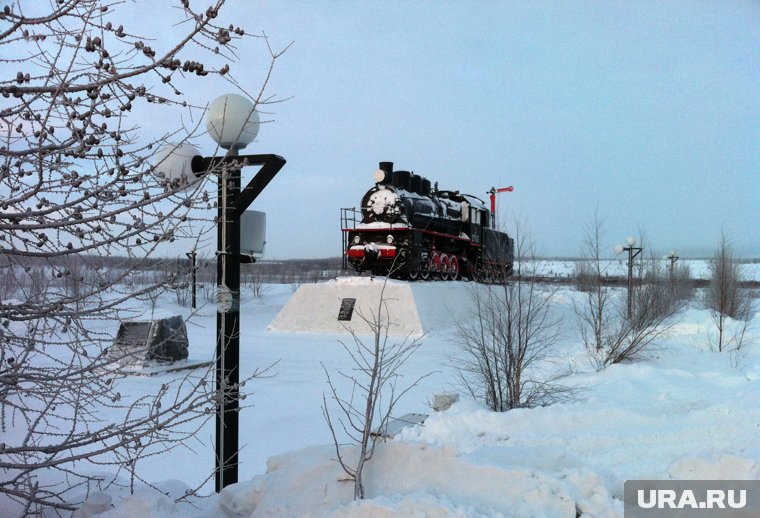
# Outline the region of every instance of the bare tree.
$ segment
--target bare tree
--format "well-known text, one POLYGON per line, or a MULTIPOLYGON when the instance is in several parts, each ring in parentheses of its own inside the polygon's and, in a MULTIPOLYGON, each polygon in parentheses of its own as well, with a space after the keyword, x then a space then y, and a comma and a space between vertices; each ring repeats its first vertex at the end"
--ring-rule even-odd
POLYGON ((704 293, 704 303, 710 311, 717 330, 716 344, 718 352, 728 348, 738 351, 742 347, 752 309, 752 300, 748 290, 740 285, 743 275, 742 265, 738 262, 730 242, 724 233, 713 257, 709 262, 710 277, 708 286, 704 293), (738 326, 731 321, 739 321, 738 326))
POLYGON ((593 221, 587 228, 583 250, 586 275, 582 285, 583 294, 581 302, 574 301, 574 311, 581 338, 595 367, 600 369, 612 364, 639 358, 660 339, 665 337, 674 323, 673 316, 684 307, 684 299, 677 296, 672 289, 672 281, 665 276, 660 261, 651 256, 648 260, 642 259, 634 270, 639 272, 633 285, 631 318, 628 318, 627 302, 621 293, 615 294, 608 285, 610 280, 607 274, 607 262, 602 256, 603 231, 601 222, 596 214, 593 221))
MULTIPOLYGON (((221 20, 224 0, 212 0, 195 10, 189 2, 133 4, 103 0, 68 0, 56 2, 7 2, 0 13, 0 95, 0 253, 4 274, 14 279, 13 300, 0 300, 0 425, 4 441, 0 445, 0 505, 8 514, 33 515, 46 508, 73 510, 72 493, 91 486, 86 466, 121 461, 115 453, 130 445, 182 440, 182 435, 170 433, 190 420, 212 415, 219 396, 204 377, 180 377, 151 399, 132 401, 118 393, 120 372, 107 352, 112 337, 97 323, 116 319, 124 303, 161 288, 165 280, 129 289, 125 281, 157 248, 182 236, 189 222, 198 217, 192 209, 213 209, 201 181, 188 192, 154 174, 150 161, 157 148, 169 139, 183 143, 194 136, 204 108, 181 93, 194 91, 196 81, 227 79, 236 86, 229 70, 246 31, 221 20), (139 20, 149 10, 169 28, 156 40, 140 34, 139 20), (103 267, 99 257, 129 255, 120 267, 103 267), (101 419, 100 407, 125 416, 117 422, 101 419), (66 265, 77 255, 88 275, 66 265), (173 129, 156 129, 166 120, 179 121, 173 129), (152 121, 150 128, 139 128, 140 119, 152 121)), ((263 73, 261 90, 250 95, 258 106, 265 101, 264 88, 277 55, 262 37, 272 64, 263 73)))
POLYGON ((363 499, 365 494, 362 474, 365 465, 374 455, 377 437, 372 431, 385 429, 399 400, 424 377, 418 378, 403 388, 398 385, 401 377, 400 369, 406 361, 421 345, 421 340, 408 338, 397 342, 389 337, 389 329, 392 324, 385 294, 388 278, 383 283, 377 307, 370 315, 358 315, 368 325, 372 333, 369 342, 351 330, 352 343, 340 342, 352 362, 350 372, 338 371, 337 375, 347 381, 351 388, 347 394, 342 393, 337 384, 324 366, 331 397, 338 407, 337 419, 329 409, 327 397, 323 395, 323 413, 332 435, 339 464, 350 479, 354 481, 354 499, 363 499), (346 445, 342 445, 338 437, 338 425, 358 451, 355 459, 352 453, 346 454, 346 445))
POLYGON ((251 293, 254 298, 259 298, 267 292, 268 288, 265 284, 264 275, 258 264, 249 264, 245 270, 241 275, 241 283, 250 290, 251 293))
POLYGON ((632 317, 628 318, 620 298, 616 299, 609 323, 603 334, 603 348, 593 356, 599 368, 612 364, 639 358, 650 348, 667 335, 675 322, 674 315, 684 307, 686 300, 678 297, 671 288, 671 284, 664 272, 660 261, 652 256, 647 260, 642 260, 642 273, 640 277, 640 284, 633 294, 632 309, 632 317))
POLYGON ((551 285, 541 285, 536 282, 539 264, 532 243, 519 234, 515 242, 515 250, 520 266, 520 275, 510 279, 505 275, 497 275, 498 283, 490 285, 475 285, 471 291, 472 314, 464 318, 457 318, 457 332, 454 340, 463 354, 450 359, 458 374, 460 384, 476 399, 484 398, 490 409, 500 412, 522 407, 544 406, 571 397, 573 390, 560 382, 567 373, 567 369, 558 369, 551 359, 561 335, 561 319, 552 310, 557 288, 551 285))
POLYGON ((604 337, 611 298, 611 291, 604 281, 608 274, 608 262, 604 260, 602 253, 603 224, 596 212, 593 221, 585 227, 585 237, 581 254, 582 259, 576 263, 576 276, 579 290, 583 293, 583 303, 573 302, 577 321, 582 340, 588 350, 596 355, 600 354, 604 346, 604 337))
POLYGON ((657 258, 656 254, 652 253, 647 257, 641 260, 639 264, 640 272, 638 277, 640 281, 633 297, 633 317, 639 326, 649 325, 655 320, 662 316, 669 317, 681 310, 693 294, 693 288, 690 278, 690 272, 688 266, 679 266, 673 265, 668 269, 663 265, 662 260, 657 258))
POLYGON ((671 263, 667 275, 669 288, 671 297, 676 300, 687 301, 695 297, 695 285, 692 279, 690 267, 684 264, 671 263))

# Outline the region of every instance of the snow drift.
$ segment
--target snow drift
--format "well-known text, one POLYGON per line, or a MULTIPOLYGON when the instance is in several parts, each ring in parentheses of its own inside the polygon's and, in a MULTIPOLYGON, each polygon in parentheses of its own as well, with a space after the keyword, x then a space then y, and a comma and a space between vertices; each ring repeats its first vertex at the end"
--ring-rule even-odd
MULTIPOLYGON (((172 453, 170 473, 165 463, 145 458, 148 480, 162 490, 141 490, 130 496, 111 487, 92 497, 76 518, 98 516, 117 518, 306 516, 367 517, 426 516, 431 517, 618 517, 623 517, 623 484, 626 479, 760 479, 760 356, 759 313, 755 315, 741 353, 715 353, 707 345, 715 324, 697 302, 679 315, 679 322, 645 361, 611 366, 597 373, 591 368, 581 344, 569 332, 556 354, 577 372, 567 381, 580 389, 576 400, 545 407, 494 413, 467 397, 444 412, 431 412, 425 405, 434 393, 451 389, 454 377, 446 360, 457 353, 450 341, 452 316, 466 318, 463 305, 472 283, 422 283, 393 310, 394 314, 414 312, 428 330, 416 355, 406 365, 410 378, 436 370, 402 400, 397 413, 424 412, 431 414, 423 425, 409 428, 381 446, 366 466, 364 476, 367 500, 352 502, 353 487, 334 460, 335 452, 319 408, 326 386, 322 366, 332 371, 346 365, 339 332, 310 334, 264 333, 267 326, 288 302, 289 286, 272 286, 263 299, 247 302, 241 345, 243 370, 280 360, 276 376, 253 382, 253 404, 240 413, 247 443, 241 453, 241 482, 205 499, 181 500, 190 485, 207 474, 214 461, 207 448, 193 454, 179 449, 172 453)), ((190 326, 191 349, 203 342, 213 343, 213 313, 204 327, 190 326)), ((572 301, 580 294, 563 287, 556 310, 571 315, 572 301)), ((354 279, 330 284, 335 295, 349 284, 380 285, 375 281, 354 279)), ((161 379, 130 380, 132 390, 148 390, 145 383, 162 383, 161 379)))

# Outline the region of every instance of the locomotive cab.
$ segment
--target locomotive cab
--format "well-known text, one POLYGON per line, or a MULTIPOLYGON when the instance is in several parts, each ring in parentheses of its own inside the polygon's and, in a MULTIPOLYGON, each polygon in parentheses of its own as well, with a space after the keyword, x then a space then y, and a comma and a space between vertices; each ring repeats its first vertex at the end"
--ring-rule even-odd
POLYGON ((482 243, 482 230, 483 226, 487 225, 487 218, 488 212, 478 207, 469 206, 468 230, 469 230, 468 234, 474 244, 478 245, 482 243))

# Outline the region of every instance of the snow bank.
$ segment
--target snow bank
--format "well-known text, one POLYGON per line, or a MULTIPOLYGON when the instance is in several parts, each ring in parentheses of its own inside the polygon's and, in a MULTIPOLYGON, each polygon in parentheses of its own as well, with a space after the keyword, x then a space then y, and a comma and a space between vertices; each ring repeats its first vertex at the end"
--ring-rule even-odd
MULTIPOLYGON (((241 411, 241 426, 249 443, 241 452, 241 482, 209 498, 177 503, 186 488, 177 485, 164 493, 145 491, 122 500, 122 495, 112 495, 116 508, 97 516, 106 499, 99 495, 79 517, 135 518, 301 516, 366 517, 424 516, 428 517, 545 516, 623 517, 623 484, 626 479, 760 479, 760 313, 754 316, 742 355, 713 352, 706 344, 715 327, 707 311, 694 306, 679 315, 679 322, 646 361, 612 366, 597 373, 578 361, 574 366, 579 372, 568 381, 579 389, 577 400, 545 407, 498 413, 488 411, 483 404, 463 398, 446 411, 432 413, 422 426, 405 429, 392 441, 382 444, 365 468, 366 501, 352 502, 353 487, 334 460, 335 452, 320 411, 325 384, 323 365, 331 372, 344 367, 346 360, 333 335, 264 334, 264 328, 290 296, 286 288, 274 288, 265 300, 246 305, 241 353, 244 370, 281 360, 277 376, 255 381, 252 406, 241 411)), ((472 283, 449 282, 415 284, 412 294, 427 333, 417 354, 408 361, 409 379, 439 368, 444 374, 426 379, 403 399, 396 413, 430 411, 423 405, 436 390, 451 389, 453 375, 446 360, 458 351, 449 344, 454 318, 464 318, 469 289, 479 289, 472 283)), ((196 458, 175 449, 168 474, 165 461, 157 462, 151 481, 180 476, 191 486, 190 474, 207 475, 213 457, 205 450, 196 458)), ((332 290, 365 289, 381 284, 368 278, 351 278, 330 284, 332 290)), ((557 353, 566 360, 586 357, 578 340, 569 338, 557 353)), ((562 287, 557 311, 567 312, 578 293, 562 287)), ((132 392, 147 391, 161 379, 130 380, 132 392)), ((204 340, 213 346, 213 313, 205 329, 189 328, 189 333, 206 333, 204 340)), ((407 285, 391 281, 387 287, 407 285)))
POLYGON ((267 475, 254 480, 248 499, 257 515, 306 516, 374 516, 381 511, 390 516, 407 515, 412 509, 427 515, 436 508, 445 516, 457 512, 464 516, 512 516, 516 517, 569 516, 576 514, 574 499, 567 484, 553 477, 531 470, 504 470, 494 466, 473 463, 453 446, 433 446, 400 442, 380 444, 365 472, 366 501, 352 502, 353 486, 333 460, 334 450, 330 447, 292 454, 275 459, 271 464, 267 475))
MULTIPOLYGON (((598 477, 591 472, 573 469, 560 476, 533 469, 515 469, 481 462, 461 452, 454 446, 433 446, 420 443, 391 442, 379 445, 373 459, 365 468, 366 500, 352 501, 353 486, 335 461, 333 446, 313 447, 270 459, 267 474, 226 488, 221 494, 191 506, 186 503, 174 504, 169 496, 159 493, 142 491, 122 501, 118 508, 99 514, 80 513, 76 518, 118 518, 227 516, 233 517, 285 516, 346 518, 353 517, 440 516, 529 518, 575 516, 578 510, 589 516, 622 517, 622 503, 608 493, 598 477)), ((103 494, 92 498, 102 503, 103 494)))

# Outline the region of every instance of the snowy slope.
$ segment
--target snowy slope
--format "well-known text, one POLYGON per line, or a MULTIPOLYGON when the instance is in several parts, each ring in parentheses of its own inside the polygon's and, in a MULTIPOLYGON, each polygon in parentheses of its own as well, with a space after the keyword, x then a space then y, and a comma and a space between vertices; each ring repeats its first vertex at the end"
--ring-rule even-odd
MULTIPOLYGON (((622 516, 623 480, 647 478, 662 479, 696 478, 760 479, 760 314, 754 315, 752 336, 742 356, 712 352, 705 346, 712 326, 708 313, 694 305, 683 313, 673 333, 647 362, 613 366, 597 374, 589 366, 576 336, 569 310, 575 291, 563 287, 556 310, 565 316, 566 336, 557 353, 579 372, 569 381, 581 389, 575 402, 497 414, 466 398, 445 412, 433 413, 422 426, 411 428, 381 447, 365 469, 367 500, 352 503, 352 487, 341 474, 320 408, 326 385, 322 365, 332 372, 346 364, 346 355, 338 343, 345 335, 266 332, 266 328, 293 293, 289 286, 270 286, 263 298, 244 303, 240 362, 243 374, 278 361, 274 376, 253 382, 251 405, 241 413, 242 438, 247 443, 241 453, 240 482, 220 494, 190 504, 176 501, 187 487, 203 482, 212 467, 213 426, 207 424, 193 449, 173 451, 170 459, 144 459, 147 480, 158 483, 169 496, 146 490, 130 497, 113 489, 92 498, 78 517, 94 516, 102 510, 107 517, 228 516, 571 516, 622 516)), ((435 392, 456 390, 449 358, 457 353, 451 339, 451 317, 466 318, 469 283, 417 283, 412 289, 425 333, 422 346, 405 367, 409 378, 436 370, 404 398, 396 413, 432 412, 426 404, 435 392)), ((209 309, 189 327, 192 358, 213 354, 214 313, 209 309)), ((146 393, 162 383, 160 377, 127 379, 123 390, 146 393)))

